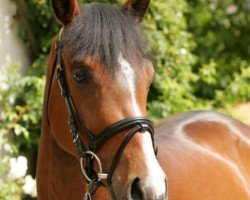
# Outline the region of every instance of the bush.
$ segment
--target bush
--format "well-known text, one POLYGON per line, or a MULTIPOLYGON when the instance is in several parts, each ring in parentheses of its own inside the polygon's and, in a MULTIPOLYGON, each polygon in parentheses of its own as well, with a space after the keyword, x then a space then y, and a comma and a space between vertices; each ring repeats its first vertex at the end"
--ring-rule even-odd
POLYGON ((188 9, 188 6, 184 0, 169 0, 166 4, 166 0, 160 0, 158 1, 152 1, 150 7, 145 23, 150 47, 151 47, 153 56, 153 61, 156 71, 155 78, 149 98, 149 109, 151 117, 158 118, 166 117, 171 114, 184 111, 202 106, 202 103, 197 100, 193 93, 194 89, 193 85, 196 83, 199 77, 192 72, 192 67, 196 60, 196 57, 191 52, 195 44, 191 34, 187 30, 187 25, 185 15, 188 9))
MULTIPOLYGON (((30 176, 25 177, 27 169, 27 160, 25 157, 15 158, 18 154, 22 154, 30 158, 36 158, 33 154, 37 153, 38 142, 40 134, 40 129, 42 109, 43 90, 45 80, 44 76, 40 78, 36 76, 21 76, 19 71, 20 65, 13 63, 9 63, 8 65, 0 69, 1 78, 0 91, 1 89, 0 98, 0 130, 3 147, 1 149, 2 154, 0 161, 0 199, 20 199, 20 195, 23 191, 22 187, 24 186, 24 191, 28 191, 31 180, 30 176)), ((29 166, 34 165, 34 160, 30 160, 29 166)), ((34 171, 30 171, 28 172, 34 175, 34 171)))
MULTIPOLYGON (((211 70, 211 63, 214 72, 212 76, 213 80, 212 83, 202 78, 198 80, 194 95, 206 101, 213 101, 213 106, 218 107, 222 107, 229 103, 234 103, 238 101, 245 101, 250 99, 248 94, 246 94, 246 86, 250 81, 243 72, 247 72, 250 66, 250 40, 249 36, 250 28, 250 9, 248 0, 228 0, 218 1, 196 0, 188 0, 189 7, 189 11, 187 15, 188 29, 193 35, 195 39, 196 45, 192 52, 198 57, 197 61, 193 68, 195 73, 203 71, 203 69, 207 69, 211 70)), ((211 75, 208 74, 207 77, 211 75)))

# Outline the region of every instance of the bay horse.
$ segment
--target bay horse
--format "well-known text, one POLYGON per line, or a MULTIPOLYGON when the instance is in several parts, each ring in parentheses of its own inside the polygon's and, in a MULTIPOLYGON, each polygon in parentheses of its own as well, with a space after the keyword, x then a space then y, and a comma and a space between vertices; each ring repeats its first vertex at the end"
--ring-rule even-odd
POLYGON ((250 199, 249 189, 250 163, 248 159, 250 152, 249 146, 250 128, 238 121, 226 116, 211 111, 199 111, 186 113, 168 118, 160 123, 155 132, 153 124, 146 116, 146 105, 148 90, 153 79, 154 71, 152 63, 148 59, 144 40, 139 29, 139 24, 142 20, 149 5, 149 0, 128 0, 121 8, 95 3, 80 6, 77 0, 51 0, 53 9, 56 17, 62 26, 61 31, 52 43, 47 72, 43 111, 42 132, 39 147, 37 170, 37 187, 39 200, 68 199, 76 200, 81 199, 130 199, 159 200, 163 199, 178 200, 241 200, 250 199))

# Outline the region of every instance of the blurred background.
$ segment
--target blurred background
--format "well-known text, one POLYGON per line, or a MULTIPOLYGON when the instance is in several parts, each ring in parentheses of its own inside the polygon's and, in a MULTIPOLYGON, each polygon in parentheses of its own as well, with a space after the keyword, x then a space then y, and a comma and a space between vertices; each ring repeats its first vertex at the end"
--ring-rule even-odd
MULTIPOLYGON (((156 71, 155 78, 148 99, 148 108, 150 117, 156 121, 160 119, 176 113, 197 109, 216 110, 230 115, 250 125, 250 0, 151 0, 150 8, 143 24, 151 51, 151 55, 156 71)), ((0 146, 0 200, 36 199, 35 180, 35 171, 37 152, 40 134, 42 107, 46 67, 51 41, 58 32, 60 28, 53 15, 49 0, 0 0, 0 146)), ((106 0, 98 2, 121 4, 118 0, 106 0)), ((82 0, 81 4, 92 1, 82 0)))

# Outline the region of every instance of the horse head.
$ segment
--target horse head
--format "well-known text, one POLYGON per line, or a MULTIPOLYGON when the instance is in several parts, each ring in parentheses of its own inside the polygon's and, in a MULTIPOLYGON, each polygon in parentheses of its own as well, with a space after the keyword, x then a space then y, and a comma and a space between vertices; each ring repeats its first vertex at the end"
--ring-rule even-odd
POLYGON ((147 57, 145 43, 139 28, 149 4, 149 0, 129 0, 120 8, 110 6, 102 4, 93 3, 80 6, 77 0, 52 0, 52 4, 55 15, 62 26, 62 30, 56 39, 51 51, 51 61, 49 65, 49 71, 50 77, 47 82, 47 98, 45 104, 46 119, 51 134, 60 151, 66 152, 76 160, 80 160, 81 168, 86 180, 88 188, 86 194, 90 196, 101 186, 109 188, 111 199, 165 199, 166 191, 166 180, 165 175, 156 158, 153 137, 153 124, 146 116, 146 106, 148 90, 153 79, 154 71, 152 64, 147 57))

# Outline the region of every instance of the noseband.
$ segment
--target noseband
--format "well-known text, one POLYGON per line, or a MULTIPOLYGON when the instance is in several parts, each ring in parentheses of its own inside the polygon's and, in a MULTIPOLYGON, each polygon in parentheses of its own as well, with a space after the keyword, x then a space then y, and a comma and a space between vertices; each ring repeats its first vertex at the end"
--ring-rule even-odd
POLYGON ((53 73, 56 67, 57 80, 60 88, 61 94, 65 101, 67 107, 68 115, 68 122, 73 141, 79 153, 80 157, 80 163, 82 172, 88 185, 88 190, 85 195, 84 200, 90 200, 95 191, 97 190, 100 185, 103 185, 102 180, 107 179, 107 184, 110 190, 113 199, 117 199, 116 198, 112 185, 112 176, 126 146, 129 142, 132 137, 138 132, 143 132, 148 131, 151 135, 154 150, 155 149, 154 142, 154 127, 152 121, 145 117, 131 117, 123 119, 113 124, 105 129, 99 134, 96 136, 85 126, 74 104, 68 85, 65 72, 64 64, 62 61, 61 53, 62 45, 60 42, 60 35, 59 40, 56 44, 55 47, 56 54, 52 72, 53 73), (109 169, 107 173, 103 173, 102 168, 101 162, 97 155, 95 154, 104 143, 112 137, 126 130, 129 131, 121 143, 117 151, 114 156, 109 169), (86 135, 88 139, 89 145, 83 142, 79 135, 78 129, 81 129, 86 135), (93 163, 95 159, 99 167, 99 171, 100 172, 96 173, 93 168, 93 163))

